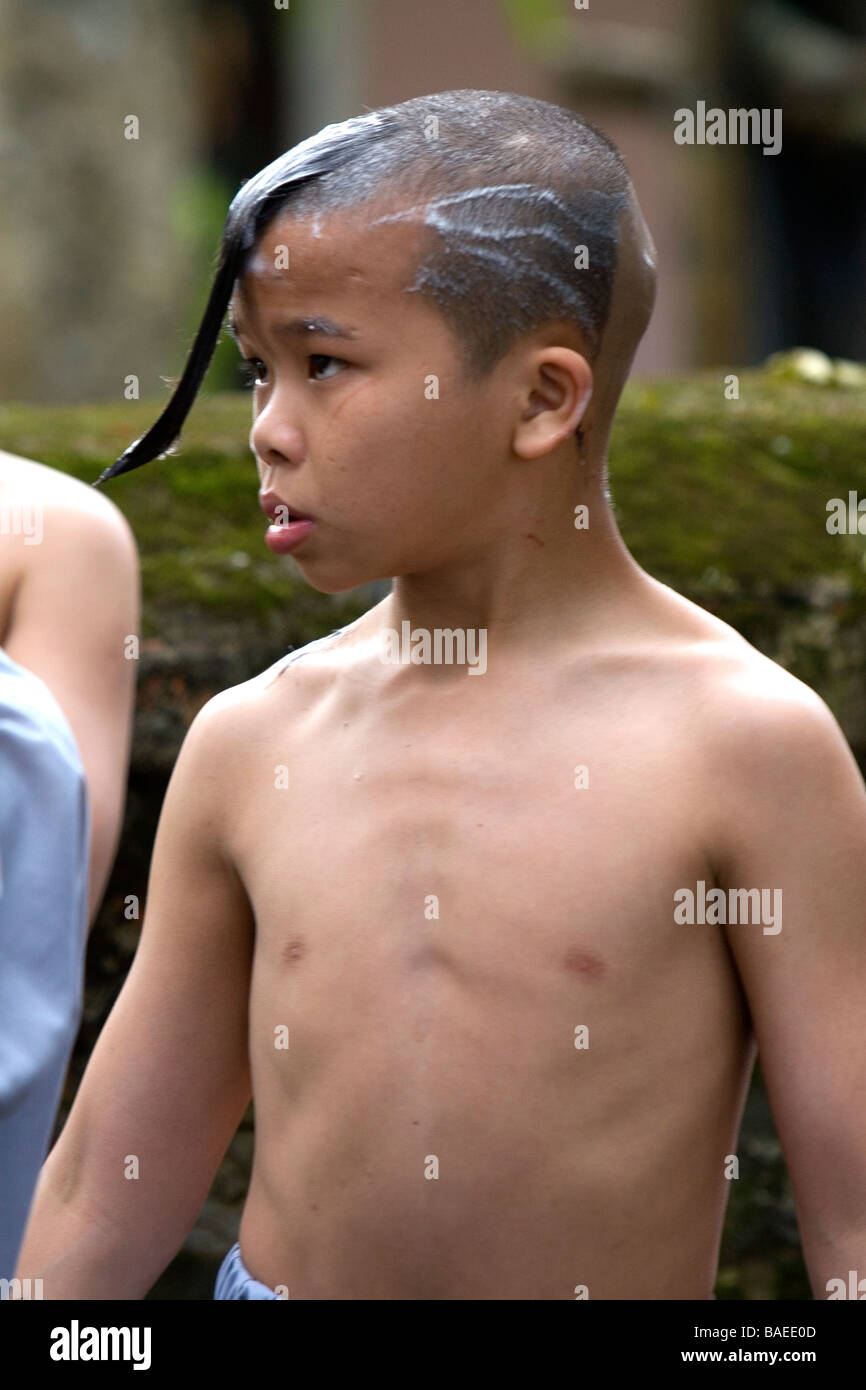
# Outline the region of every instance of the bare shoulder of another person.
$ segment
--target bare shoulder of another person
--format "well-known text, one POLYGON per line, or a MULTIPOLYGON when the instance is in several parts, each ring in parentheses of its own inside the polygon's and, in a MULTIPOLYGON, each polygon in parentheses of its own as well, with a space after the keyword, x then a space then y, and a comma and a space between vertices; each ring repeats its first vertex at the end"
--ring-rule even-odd
MULTIPOLYGON (((139 613, 139 572, 137 546, 131 526, 115 503, 80 480, 50 466, 0 451, 0 496, 7 516, 3 552, 3 587, 8 600, 5 613, 0 613, 0 634, 18 643, 25 625, 36 616, 40 633, 53 625, 61 634, 72 617, 78 629, 101 624, 106 641, 111 642, 119 623, 125 634, 136 630, 139 613)), ((25 632, 21 663, 30 666, 30 637, 25 632)))

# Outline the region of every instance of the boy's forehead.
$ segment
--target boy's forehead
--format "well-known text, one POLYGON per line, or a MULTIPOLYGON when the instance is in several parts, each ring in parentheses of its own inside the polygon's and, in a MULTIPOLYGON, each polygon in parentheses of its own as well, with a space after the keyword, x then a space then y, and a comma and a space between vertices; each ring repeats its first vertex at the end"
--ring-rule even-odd
POLYGON ((394 221, 387 215, 394 209, 380 204, 316 214, 292 215, 290 209, 276 217, 267 227, 251 251, 233 297, 233 305, 243 306, 251 299, 291 296, 293 290, 305 293, 327 292, 330 299, 342 297, 359 305, 367 302, 382 309, 383 299, 392 296, 399 301, 400 292, 412 287, 424 243, 425 231, 422 213, 394 221))

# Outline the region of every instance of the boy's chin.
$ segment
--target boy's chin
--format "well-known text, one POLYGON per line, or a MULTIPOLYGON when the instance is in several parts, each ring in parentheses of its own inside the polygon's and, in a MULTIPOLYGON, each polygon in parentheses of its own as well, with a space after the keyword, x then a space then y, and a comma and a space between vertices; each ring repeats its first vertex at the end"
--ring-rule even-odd
POLYGON ((326 594, 335 595, 352 591, 374 581, 391 578, 390 574, 384 572, 378 567, 330 568, 313 564, 302 564, 298 557, 294 557, 295 564, 306 582, 317 591, 326 594))

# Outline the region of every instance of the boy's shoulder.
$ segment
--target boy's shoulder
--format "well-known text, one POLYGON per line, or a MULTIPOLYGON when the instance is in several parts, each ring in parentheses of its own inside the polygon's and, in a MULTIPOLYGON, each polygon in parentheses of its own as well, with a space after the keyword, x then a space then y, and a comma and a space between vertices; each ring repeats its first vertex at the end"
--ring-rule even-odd
MULTIPOLYGON (((747 777, 764 763, 792 758, 852 757, 836 720, 822 698, 806 684, 758 650, 729 625, 670 590, 671 603, 657 629, 632 642, 608 648, 609 667, 604 689, 612 694, 617 683, 644 691, 650 717, 667 726, 668 737, 687 748, 708 766, 723 766, 728 774, 740 767, 747 777)), ((247 730, 257 742, 280 726, 265 721, 314 717, 320 700, 333 692, 335 676, 379 659, 371 625, 363 617, 288 652, 259 674, 210 698, 196 718, 216 722, 221 732, 247 730)), ((368 683, 351 681, 359 701, 368 683)), ((578 664, 574 677, 576 694, 584 675, 578 664)))
POLYGON ((660 640, 658 648, 660 666, 685 721, 677 735, 706 754, 706 761, 727 776, 739 774, 748 782, 769 771, 777 778, 786 764, 792 770, 810 764, 816 769, 854 760, 833 713, 818 693, 778 663, 761 652, 725 622, 679 596, 681 625, 679 633, 673 632, 669 641, 660 640))
POLYGON ((196 716, 198 722, 218 722, 224 729, 234 723, 240 730, 248 720, 259 721, 269 706, 288 714, 296 699, 299 708, 306 709, 318 693, 323 693, 333 680, 335 672, 345 666, 349 650, 358 650, 354 632, 360 619, 309 641, 298 648, 291 648, 263 671, 210 697, 196 716))

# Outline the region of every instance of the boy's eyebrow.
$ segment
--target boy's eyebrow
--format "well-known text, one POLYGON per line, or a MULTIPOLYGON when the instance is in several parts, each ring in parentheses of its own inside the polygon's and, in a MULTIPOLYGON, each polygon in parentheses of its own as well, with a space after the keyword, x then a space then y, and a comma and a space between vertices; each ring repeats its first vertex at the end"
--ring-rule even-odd
MULTIPOLYGON (((310 333, 335 338, 353 339, 357 337, 357 331, 338 324, 325 316, 304 316, 274 325, 272 332, 279 336, 298 336, 310 333)), ((243 322, 230 310, 228 322, 228 331, 237 343, 239 334, 244 333, 243 322)))

